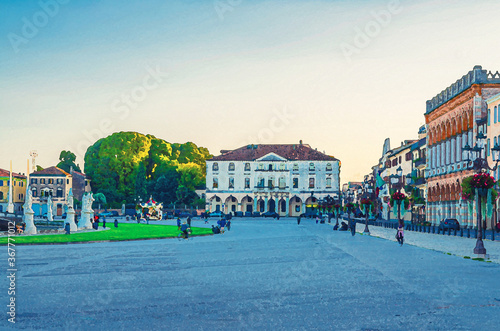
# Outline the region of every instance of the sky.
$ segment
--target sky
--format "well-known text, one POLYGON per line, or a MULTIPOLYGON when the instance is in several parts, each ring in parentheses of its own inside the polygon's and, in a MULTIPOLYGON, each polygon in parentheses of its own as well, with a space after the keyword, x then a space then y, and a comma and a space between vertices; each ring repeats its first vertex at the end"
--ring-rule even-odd
POLYGON ((170 142, 191 142, 209 149, 212 154, 250 144, 296 143, 300 140, 342 161, 341 183, 361 180, 380 159, 385 138, 390 138, 393 149, 406 139, 417 139, 419 127, 425 124, 425 103, 477 65, 494 72, 500 69, 500 44, 496 35, 500 28, 500 21, 489 14, 500 12, 500 4, 497 0, 385 1, 354 0, 344 1, 265 1, 257 0, 173 1, 74 1, 69 0, 9 1, 0 0, 0 168, 7 169, 12 159, 14 170, 25 174, 30 151, 37 150, 36 163, 44 167, 56 165, 61 150, 72 150, 81 166, 86 149, 99 139, 119 131, 135 131, 156 136, 170 142))

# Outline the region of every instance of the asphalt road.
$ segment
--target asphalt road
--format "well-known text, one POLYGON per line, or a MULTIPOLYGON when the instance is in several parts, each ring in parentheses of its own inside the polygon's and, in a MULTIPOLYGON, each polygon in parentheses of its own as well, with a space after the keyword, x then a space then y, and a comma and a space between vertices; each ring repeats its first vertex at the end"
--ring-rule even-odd
MULTIPOLYGON (((494 330, 499 328, 500 304, 500 265, 469 260, 413 246, 400 246, 391 241, 357 234, 354 238, 348 232, 334 232, 330 226, 303 219, 299 227, 294 220, 233 220, 231 230, 225 234, 182 241, 175 239, 109 243, 16 247, 16 325, 9 324, 5 313, 0 328, 30 329, 103 330, 142 330, 153 329, 176 330, 438 330, 494 330)), ((3 308, 7 305, 9 280, 5 276, 0 283, 3 308)), ((2 257, 7 262, 7 249, 4 245, 2 257)), ((195 220, 194 226, 203 223, 195 220)))

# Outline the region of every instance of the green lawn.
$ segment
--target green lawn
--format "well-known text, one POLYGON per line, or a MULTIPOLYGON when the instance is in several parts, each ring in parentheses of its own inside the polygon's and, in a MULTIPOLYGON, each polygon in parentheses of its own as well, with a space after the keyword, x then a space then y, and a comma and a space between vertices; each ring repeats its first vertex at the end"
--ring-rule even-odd
MULTIPOLYGON (((73 233, 70 235, 63 234, 51 235, 17 236, 13 237, 15 245, 22 244, 53 243, 78 242, 101 241, 118 241, 157 238, 161 238, 176 237, 179 233, 177 226, 165 225, 156 225, 119 223, 118 229, 113 226, 108 230, 95 232, 78 233, 73 233)), ((211 228, 200 228, 192 227, 192 236, 208 234, 212 234, 211 228)), ((8 237, 0 238, 0 245, 7 244, 8 237)))

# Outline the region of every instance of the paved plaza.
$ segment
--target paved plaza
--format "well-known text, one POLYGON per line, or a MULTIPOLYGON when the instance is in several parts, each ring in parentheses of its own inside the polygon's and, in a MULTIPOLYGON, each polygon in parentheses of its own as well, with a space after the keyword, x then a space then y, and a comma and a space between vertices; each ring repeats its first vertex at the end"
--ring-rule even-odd
MULTIPOLYGON (((410 245, 400 246, 392 241, 364 235, 333 231, 331 226, 304 219, 299 227, 294 219, 233 220, 231 230, 222 235, 194 238, 184 242, 176 239, 65 245, 16 246, 18 271, 17 288, 17 322, 14 329, 119 330, 145 330, 149 329, 182 330, 493 330, 499 329, 500 303, 500 264, 476 261, 410 245)), ((4 318, 0 328, 12 327, 4 318)), ((2 288, 7 289, 8 285, 6 277, 2 278, 2 288)), ((197 220, 193 226, 204 224, 197 220)), ((2 255, 7 259, 5 248, 2 255)))

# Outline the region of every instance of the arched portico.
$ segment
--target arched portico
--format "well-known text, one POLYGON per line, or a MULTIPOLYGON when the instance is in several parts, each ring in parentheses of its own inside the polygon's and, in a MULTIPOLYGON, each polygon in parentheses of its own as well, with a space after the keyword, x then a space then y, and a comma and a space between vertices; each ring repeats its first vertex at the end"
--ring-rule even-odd
POLYGON ((247 196, 244 197, 241 202, 241 210, 243 213, 248 212, 253 212, 253 207, 254 199, 247 195, 247 196))
POLYGON ((233 212, 231 213, 233 213, 237 211, 238 209, 238 201, 235 197, 231 195, 225 201, 225 213, 233 212))

